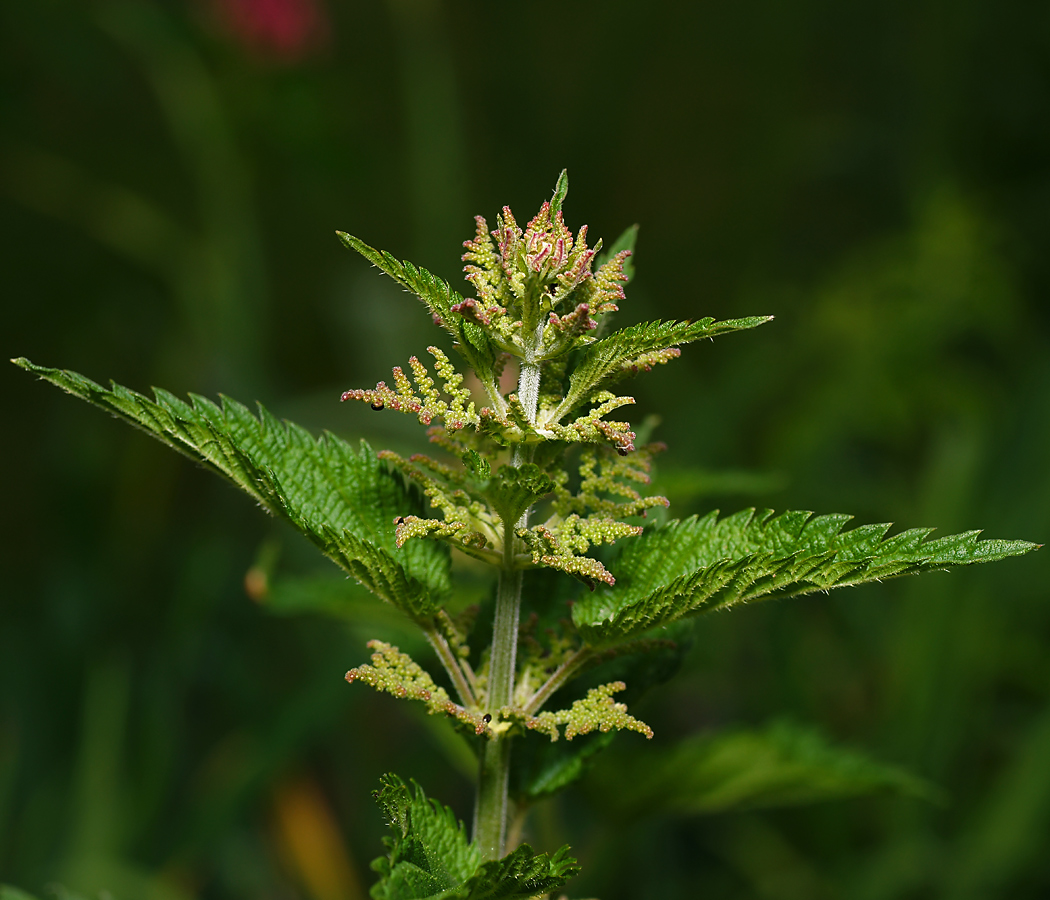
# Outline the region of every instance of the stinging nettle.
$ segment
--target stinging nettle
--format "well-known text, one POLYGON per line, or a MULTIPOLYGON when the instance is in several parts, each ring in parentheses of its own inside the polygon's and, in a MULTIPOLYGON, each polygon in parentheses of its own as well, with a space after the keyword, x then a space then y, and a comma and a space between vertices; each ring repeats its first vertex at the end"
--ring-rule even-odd
POLYGON ((382 900, 529 898, 557 891, 578 869, 567 848, 544 854, 519 841, 528 809, 574 782, 618 730, 654 734, 617 699, 671 676, 675 666, 643 668, 651 657, 677 658, 685 619, 758 599, 784 597, 1020 555, 1038 546, 1024 541, 981 540, 976 531, 932 540, 927 527, 890 534, 887 524, 844 529, 850 516, 750 510, 648 524, 645 511, 668 506, 667 498, 646 493, 657 443, 639 445, 629 422, 608 417, 635 400, 614 390, 624 379, 677 358, 681 345, 764 324, 769 315, 730 320, 656 321, 613 330, 609 320, 625 299, 636 232, 632 226, 609 250, 589 245, 586 225, 573 234, 563 220, 568 177, 562 172, 552 197, 522 229, 506 206, 492 229, 480 215, 462 258, 474 297, 462 296, 429 272, 339 231, 338 238, 424 302, 437 326, 450 334, 461 368, 436 346, 427 347, 431 368, 415 356, 372 389, 348 389, 341 398, 417 416, 439 454, 407 457, 307 431, 224 397, 220 405, 195 395, 187 402, 156 388, 153 400, 114 383, 109 390, 76 373, 13 361, 49 382, 130 422, 232 482, 273 514, 287 520, 348 574, 411 619, 428 640, 447 683, 391 644, 373 639, 371 660, 348 671, 347 682, 358 681, 446 717, 471 742, 479 762, 472 834, 451 812, 393 774, 385 776, 376 797, 392 829, 371 895, 382 900), (454 602, 452 548, 495 570, 490 633, 478 633, 489 617, 454 602), (620 677, 601 683, 608 663, 620 677))

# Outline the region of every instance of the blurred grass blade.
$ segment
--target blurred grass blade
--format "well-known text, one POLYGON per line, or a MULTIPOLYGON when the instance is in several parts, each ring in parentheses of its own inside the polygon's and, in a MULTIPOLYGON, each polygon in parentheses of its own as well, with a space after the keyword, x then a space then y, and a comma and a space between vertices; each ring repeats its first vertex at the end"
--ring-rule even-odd
POLYGON ((37 897, 10 885, 0 884, 0 900, 38 900, 37 897))
POLYGON ((596 771, 598 791, 616 811, 630 815, 665 812, 695 815, 749 809, 789 806, 847 798, 887 790, 926 800, 942 799, 938 788, 902 769, 882 763, 856 751, 836 746, 815 730, 787 723, 777 723, 760 730, 738 730, 694 737, 656 755, 648 750, 644 762, 633 754, 627 763, 596 771))
POLYGON ((661 469, 653 481, 653 490, 669 498, 673 507, 706 497, 720 495, 757 496, 783 490, 787 485, 787 478, 780 473, 731 469, 719 470, 695 468, 661 469))

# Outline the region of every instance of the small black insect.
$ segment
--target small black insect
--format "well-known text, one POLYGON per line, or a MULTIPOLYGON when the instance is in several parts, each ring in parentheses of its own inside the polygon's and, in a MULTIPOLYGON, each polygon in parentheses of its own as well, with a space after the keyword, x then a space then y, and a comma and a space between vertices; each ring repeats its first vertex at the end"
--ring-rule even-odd
POLYGON ((490 723, 492 719, 492 715, 488 713, 487 713, 482 717, 482 721, 486 724, 490 723))
POLYGON ((378 411, 384 409, 384 404, 382 400, 378 399, 370 404, 373 411, 378 411))

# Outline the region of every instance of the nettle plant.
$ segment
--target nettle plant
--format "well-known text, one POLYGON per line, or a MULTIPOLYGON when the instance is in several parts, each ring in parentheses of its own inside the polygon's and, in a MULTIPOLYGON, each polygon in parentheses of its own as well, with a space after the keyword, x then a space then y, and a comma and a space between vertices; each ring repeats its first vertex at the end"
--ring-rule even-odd
POLYGON ((448 717, 471 743, 478 759, 475 813, 471 835, 451 812, 393 774, 385 776, 376 796, 393 830, 372 896, 386 900, 525 898, 556 892, 578 869, 566 846, 549 855, 520 842, 525 814, 534 803, 569 786, 619 730, 654 735, 621 701, 674 674, 686 618, 765 598, 792 596, 1023 554, 1037 545, 1019 541, 979 540, 977 531, 933 540, 925 527, 887 537, 889 525, 843 529, 850 516, 747 510, 724 518, 715 513, 646 527, 646 511, 668 506, 667 498, 645 494, 656 444, 640 445, 630 423, 609 417, 635 401, 613 389, 622 379, 679 357, 681 345, 764 324, 768 316, 732 320, 656 321, 610 331, 608 321, 624 299, 636 229, 629 229, 607 253, 588 246, 586 226, 573 235, 562 220, 568 178, 562 172, 553 195, 523 230, 505 207, 492 230, 482 217, 462 259, 475 297, 465 298, 427 271, 339 232, 339 239, 422 300, 467 367, 459 370, 437 346, 428 348, 437 380, 416 356, 373 389, 349 390, 341 398, 418 417, 442 458, 355 447, 329 433, 317 439, 303 429, 224 398, 220 406, 194 395, 189 404, 160 389, 153 400, 115 384, 108 390, 76 373, 14 361, 49 382, 138 426, 246 491, 265 509, 291 523, 344 571, 418 625, 445 674, 442 680, 388 642, 371 641, 372 659, 345 676, 448 717), (482 613, 454 602, 452 550, 488 565, 498 576, 494 598, 482 613))

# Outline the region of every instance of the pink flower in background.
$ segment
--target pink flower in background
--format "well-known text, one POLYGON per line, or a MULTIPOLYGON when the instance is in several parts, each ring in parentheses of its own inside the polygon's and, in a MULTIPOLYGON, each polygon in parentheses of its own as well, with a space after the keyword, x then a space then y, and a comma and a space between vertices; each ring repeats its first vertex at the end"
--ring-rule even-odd
POLYGON ((295 62, 311 54, 324 44, 328 31, 328 21, 320 0, 211 0, 225 27, 246 48, 263 56, 285 62, 295 62))

